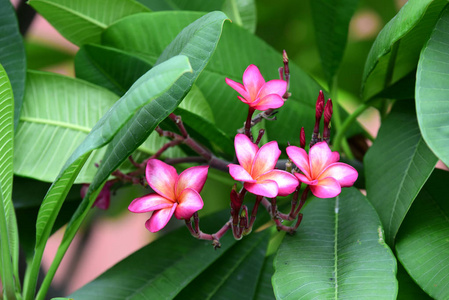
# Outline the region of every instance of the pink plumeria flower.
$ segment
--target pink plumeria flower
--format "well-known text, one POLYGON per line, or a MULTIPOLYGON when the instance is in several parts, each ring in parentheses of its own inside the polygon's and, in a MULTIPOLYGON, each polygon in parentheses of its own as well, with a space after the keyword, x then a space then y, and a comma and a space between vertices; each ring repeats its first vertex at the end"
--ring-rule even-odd
POLYGON ((132 212, 138 213, 149 212, 153 212, 152 216, 147 221, 145 225, 148 230, 152 232, 156 232, 162 229, 168 222, 174 213, 176 219, 190 219, 194 213, 203 207, 203 200, 199 194, 204 186, 207 176, 208 170, 208 166, 198 166, 189 168, 185 170, 178 176, 175 168, 163 162, 156 159, 150 159, 147 164, 146 171, 146 178, 150 186, 156 193, 147 195, 136 199, 132 201, 128 208, 132 212))
POLYGON ((278 196, 286 196, 294 192, 299 183, 295 176, 285 171, 274 169, 281 152, 276 141, 272 141, 264 145, 260 148, 255 144, 244 134, 237 134, 235 138, 235 147, 236 155, 240 165, 232 164, 228 165, 230 174, 235 180, 242 181, 246 190, 256 195, 272 198, 278 196))
POLYGON ((250 65, 245 71, 243 75, 243 85, 228 78, 226 78, 226 83, 240 94, 243 97, 237 96, 242 102, 248 104, 252 109, 263 111, 270 109, 280 108, 284 103, 283 96, 285 94, 287 87, 287 82, 279 79, 266 82, 265 81, 256 65, 250 65))
POLYGON ((310 150, 308 155, 304 149, 294 146, 289 146, 286 150, 289 157, 300 170, 304 174, 296 173, 294 174, 300 181, 308 185, 311 191, 316 197, 323 198, 332 198, 340 194, 342 187, 349 187, 353 185, 358 176, 357 171, 351 166, 347 164, 338 162, 340 158, 339 152, 332 152, 326 142, 318 142, 310 150))

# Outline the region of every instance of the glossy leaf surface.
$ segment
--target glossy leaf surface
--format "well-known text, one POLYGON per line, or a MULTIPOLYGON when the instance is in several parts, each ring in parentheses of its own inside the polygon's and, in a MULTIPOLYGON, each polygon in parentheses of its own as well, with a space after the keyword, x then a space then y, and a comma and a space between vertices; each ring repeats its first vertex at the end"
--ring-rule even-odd
POLYGON ((14 103, 13 90, 5 69, 0 63, 0 186, 1 214, 0 218, 1 234, 2 272, 2 277, 6 292, 12 287, 13 281, 13 275, 18 277, 19 242, 16 215, 14 209, 12 200, 13 166, 14 136, 14 103), (4 261, 8 258, 8 262, 4 261))
POLYGON ((449 277, 447 276, 449 268, 449 242, 447 238, 449 235, 449 203, 447 193, 447 184, 449 181, 449 174, 447 171, 435 170, 421 191, 406 217, 398 235, 396 247, 398 258, 402 263, 409 274, 421 287, 425 291, 431 296, 436 299, 445 299, 449 297, 449 277))
POLYGON ((391 251, 385 243, 381 224, 375 211, 364 196, 354 188, 345 188, 337 198, 327 199, 313 199, 304 210, 304 217, 296 235, 285 237, 278 251, 274 262, 275 272, 272 283, 277 299, 346 299, 350 298, 358 299, 371 297, 381 299, 395 299, 397 294, 396 269, 396 261, 391 251))
POLYGON ((422 187, 431 173, 437 161, 436 157, 427 146, 420 133, 416 119, 413 104, 409 102, 397 102, 393 111, 383 123, 380 129, 376 140, 364 158, 367 196, 377 211, 384 227, 386 235, 386 241, 391 245, 393 244, 396 234, 408 210, 422 187))
POLYGON ((416 90, 415 89, 418 121, 424 139, 434 153, 448 166, 449 164, 449 153, 448 149, 449 141, 449 67, 447 63, 449 55, 447 40, 449 36, 449 8, 446 7, 422 52, 419 61, 417 73, 416 90))
POLYGON ((21 34, 20 33, 13 6, 9 0, 0 0, 0 30, 1 34, 0 43, 0 63, 6 71, 12 87, 14 96, 14 126, 17 127, 19 120, 25 86, 26 70, 26 62, 25 51, 21 34))
POLYGON ((150 11, 144 6, 132 0, 100 0, 96 1, 84 0, 70 1, 72 0, 32 0, 28 3, 46 19, 66 38, 73 43, 79 46, 86 43, 99 43, 101 32, 111 24, 116 21, 126 16, 142 12, 150 11))
POLYGON ((362 82, 363 93, 364 99, 368 99, 382 90, 387 86, 396 82, 416 68, 421 49, 428 38, 437 20, 440 13, 447 2, 446 0, 409 0, 401 9, 398 13, 382 30, 377 37, 371 49, 365 64, 362 82))

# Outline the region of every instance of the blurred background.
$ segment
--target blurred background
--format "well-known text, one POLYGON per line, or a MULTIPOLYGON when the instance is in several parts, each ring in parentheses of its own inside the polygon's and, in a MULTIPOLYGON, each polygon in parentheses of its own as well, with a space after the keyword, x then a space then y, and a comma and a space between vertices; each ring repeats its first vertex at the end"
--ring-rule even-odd
MULTIPOLYGON (((146 192, 141 187, 128 187, 118 190, 112 197, 110 208, 105 211, 94 208, 84 229, 75 240, 56 275, 53 291, 55 295, 68 294, 90 281, 128 255, 157 238, 157 234, 152 234, 145 229, 144 224, 149 215, 130 214, 126 208, 132 199, 146 192)), ((313 25, 309 1, 273 0, 256 0, 257 14, 258 18, 256 35, 280 52, 284 49, 288 52, 289 58, 326 87, 317 47, 315 41, 313 25)), ((346 52, 338 75, 339 98, 347 110, 352 111, 360 101, 360 86, 364 63, 375 37, 385 24, 393 17, 406 1, 402 0, 360 0, 358 8, 350 24, 346 52)), ((29 69, 50 71, 74 77, 73 60, 78 48, 66 40, 24 1, 14 0, 12 2, 18 11, 21 30, 24 35, 29 69)), ((227 196, 233 181, 213 172, 209 177, 216 178, 207 183, 202 194, 204 199, 212 198, 214 194, 221 193, 227 196)), ((379 125, 377 112, 373 109, 360 116, 359 120, 374 137, 379 125)), ((44 269, 49 267, 62 235, 61 229, 53 235, 46 249, 43 264, 44 269)), ((202 214, 208 213, 227 208, 229 204, 225 200, 206 204, 202 214)), ((166 231, 182 225, 179 220, 172 220, 166 231)))

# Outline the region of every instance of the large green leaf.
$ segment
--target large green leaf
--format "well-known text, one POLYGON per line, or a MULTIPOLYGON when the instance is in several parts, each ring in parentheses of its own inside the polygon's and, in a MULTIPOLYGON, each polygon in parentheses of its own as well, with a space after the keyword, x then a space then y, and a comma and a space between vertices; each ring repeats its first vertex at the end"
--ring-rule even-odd
MULTIPOLYGON (((71 295, 75 299, 131 299, 171 299, 175 296, 194 279, 221 257, 225 257, 234 247, 235 241, 230 232, 221 239, 222 247, 215 251, 211 245, 210 241, 200 241, 190 236, 187 228, 181 228, 166 235, 123 260, 96 279, 71 295)), ((216 215, 201 220, 201 230, 208 233, 217 231, 229 218, 228 212, 216 215)), ((261 238, 249 236, 247 240, 256 242, 261 238)), ((220 267, 228 269, 226 265, 220 264, 220 267)))
POLYGON ((6 71, 12 86, 14 97, 14 126, 17 127, 19 120, 25 86, 26 68, 26 62, 25 51, 22 37, 19 31, 18 25, 13 7, 10 0, 0 0, 0 30, 1 34, 0 43, 0 63, 6 71))
POLYGON ((449 152, 448 150, 449 140, 449 67, 447 64, 449 53, 447 43, 449 36, 449 8, 446 7, 421 54, 418 66, 416 86, 416 102, 418 121, 423 137, 431 149, 445 164, 449 166, 449 152))
POLYGON ((357 7, 359 0, 340 0, 331 2, 323 0, 313 0, 310 1, 313 20, 318 48, 320 54, 322 66, 329 87, 331 87, 333 79, 339 68, 345 49, 347 40, 349 23, 357 7))
POLYGON ((255 294, 258 281, 262 271, 263 266, 270 234, 268 229, 260 233, 255 233, 239 242, 230 249, 212 265, 198 276, 185 288, 177 295, 175 299, 183 300, 184 299, 233 299, 237 290, 239 298, 244 299, 255 299, 255 294))
POLYGON ((200 11, 209 12, 219 10, 225 0, 203 1, 205 0, 137 0, 141 3, 148 7, 152 10, 156 11, 171 10, 177 10, 200 11))
POLYGON ((431 296, 436 299, 449 299, 449 242, 448 238, 449 234, 449 203, 447 193, 447 184, 449 181, 449 173, 445 171, 436 170, 424 186, 413 204, 402 225, 397 237, 396 249, 398 258, 412 278, 431 296))
POLYGON ((75 1, 67 0, 30 0, 29 3, 35 10, 45 18, 66 38, 73 43, 79 46, 86 43, 95 43, 100 41, 101 32, 112 23, 126 16, 142 12, 149 12, 148 8, 132 0, 98 0, 94 1, 86 0, 79 0, 75 1))
MULTIPOLYGON (((137 110, 148 103, 150 103, 170 88, 183 73, 191 71, 191 67, 187 57, 183 56, 176 56, 169 60, 152 69, 139 79, 123 97, 118 101, 114 105, 99 121, 90 132, 83 142, 75 151, 68 160, 48 192, 40 208, 36 225, 36 254, 33 260, 31 270, 25 282, 24 294, 28 297, 34 294, 35 282, 44 248, 51 231, 56 218, 64 200, 81 168, 88 157, 92 150, 100 148, 110 141, 124 125, 128 121, 135 115, 137 110)), ((52 277, 51 275, 45 283, 48 289, 52 277)), ((41 292, 45 294, 46 290, 41 292)))
POLYGON ((273 286, 277 299, 362 299, 366 298, 387 299, 395 299, 397 294, 396 269, 396 261, 391 251, 384 242, 382 226, 375 211, 364 196, 354 188, 343 189, 340 195, 332 199, 314 199, 304 210, 304 218, 295 236, 286 236, 278 251, 274 264, 276 270, 273 279, 273 286))
MULTIPOLYGON (((267 80, 278 78, 278 67, 282 65, 282 55, 277 52, 263 41, 239 26, 230 23, 226 23, 223 30, 223 34, 213 58, 196 82, 211 106, 216 124, 229 136, 233 138, 237 129, 242 127, 247 114, 247 106, 237 99, 237 93, 224 83, 226 77, 241 82, 244 70, 250 64, 256 64, 267 80)), ((159 12, 148 14, 142 14, 126 18, 114 24, 106 30, 103 36, 103 43, 109 46, 121 49, 144 59, 153 65, 165 45, 188 23, 202 15, 201 13, 191 12, 159 12), (165 22, 170 25, 161 28, 156 25, 165 22)), ((314 121, 314 115, 316 98, 320 89, 319 85, 293 63, 290 64, 292 96, 280 110, 277 115, 279 122, 267 122, 269 140, 271 135, 279 142, 285 145, 289 142, 296 141, 301 126, 305 127, 306 132, 312 132, 314 121)))
POLYGON ((364 98, 367 99, 384 89, 388 85, 397 81, 415 69, 421 49, 428 38, 434 26, 443 7, 447 4, 447 0, 409 0, 401 9, 398 13, 382 30, 377 37, 371 49, 365 64, 362 85, 364 98))
POLYGON ((397 232, 407 212, 418 193, 430 175, 436 163, 437 159, 427 146, 420 133, 415 115, 413 102, 398 102, 391 113, 382 124, 376 140, 364 158, 367 196, 377 211, 385 229, 386 239, 389 245, 393 244, 397 232))
MULTIPOLYGON (((95 124, 120 97, 107 90, 84 81, 51 73, 47 73, 29 70, 23 107, 19 125, 16 134, 16 149, 14 155, 14 171, 17 175, 34 178, 42 181, 53 182, 71 154, 82 142, 95 124)), ((82 183, 91 181, 97 169, 94 163, 99 163, 105 150, 96 152, 91 158, 77 178, 77 182, 82 183)))
POLYGON ((13 166, 14 136, 14 100, 12 87, 6 72, 0 63, 0 185, 1 209, 0 213, 1 239, 1 247, 2 261, 0 264, 6 292, 12 287, 8 285, 13 282, 12 275, 16 276, 16 282, 18 279, 18 267, 19 245, 17 222, 12 200, 13 166))

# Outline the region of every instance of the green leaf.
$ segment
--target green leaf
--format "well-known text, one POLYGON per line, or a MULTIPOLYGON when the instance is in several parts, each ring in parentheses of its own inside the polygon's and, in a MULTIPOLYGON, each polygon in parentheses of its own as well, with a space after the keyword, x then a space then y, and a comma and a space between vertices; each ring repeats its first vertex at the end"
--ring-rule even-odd
POLYGON ((364 196, 354 188, 346 188, 338 197, 331 199, 313 199, 304 210, 303 222, 294 236, 286 236, 278 251, 274 261, 275 273, 273 277, 273 285, 275 293, 277 299, 362 299, 366 298, 387 299, 395 299, 397 294, 396 269, 396 261, 391 251, 384 242, 381 224, 375 211, 364 196))
POLYGON ((25 47, 27 60, 27 64, 28 69, 38 70, 68 62, 73 60, 73 54, 68 51, 61 48, 44 43, 35 41, 25 41, 25 47))
POLYGON ((225 0, 203 1, 205 0, 144 0, 137 0, 152 10, 156 11, 169 10, 177 10, 200 11, 209 12, 219 10, 225 0))
POLYGON ((76 55, 75 60, 75 71, 77 77, 88 81, 108 89, 120 96, 126 93, 126 92, 138 78, 147 72, 152 66, 145 61, 135 56, 130 55, 117 49, 96 45, 83 45, 76 55))
POLYGON ((239 298, 244 299, 255 299, 255 293, 259 277, 261 273, 270 235, 268 229, 263 232, 254 233, 240 241, 230 249, 197 277, 177 295, 175 299, 209 299, 213 298, 226 299, 233 299, 237 290, 239 298))
POLYGON ((421 49, 428 38, 434 26, 443 7, 447 4, 447 0, 409 0, 401 9, 398 13, 382 30, 377 37, 371 49, 365 64, 362 83, 364 99, 368 99, 382 90, 387 86, 397 81, 408 74, 416 68, 421 49))
POLYGON ((230 19, 238 25, 244 28, 250 32, 255 33, 257 23, 256 6, 254 0, 225 0, 223 4, 222 11, 228 15, 230 19))
POLYGON ((346 45, 348 33, 349 23, 358 5, 359 0, 340 0, 331 2, 324 0, 314 0, 310 1, 316 39, 321 59, 322 68, 326 77, 329 88, 332 86, 333 79, 337 72, 341 63, 346 45))
POLYGON ((132 0, 99 0, 95 1, 85 0, 79 0, 75 1, 67 0, 30 0, 29 3, 35 10, 45 18, 66 38, 73 43, 79 46, 86 43, 99 43, 102 31, 114 22, 126 16, 142 12, 150 11, 144 6, 132 0))
MULTIPOLYGON (((279 78, 278 67, 282 65, 282 55, 277 52, 263 41, 239 26, 231 23, 225 23, 223 30, 223 35, 212 59, 196 83, 210 104, 216 124, 231 138, 235 136, 237 129, 242 127, 247 114, 247 106, 237 99, 237 93, 224 83, 226 77, 241 82, 243 73, 249 64, 256 64, 260 69, 266 80, 279 78)), ((150 14, 143 14, 129 17, 114 24, 106 30, 103 36, 103 44, 123 50, 144 59, 150 64, 154 63, 164 47, 179 31, 189 23, 202 15, 201 13, 191 12, 159 12, 150 14), (158 27, 159 22, 166 22, 170 26, 158 27)), ((304 125, 306 132, 313 132, 315 105, 320 86, 295 64, 290 63, 292 96, 279 111, 277 115, 278 122, 267 122, 267 134, 269 139, 275 139, 283 145, 298 139, 300 127, 304 125), (292 129, 292 124, 298 124, 296 130, 292 129), (297 123, 301 119, 301 124, 297 123)))
POLYGON ((449 80, 449 68, 447 64, 447 59, 449 55, 449 51, 447 47, 449 24, 449 9, 446 5, 446 8, 442 14, 421 54, 418 66, 416 88, 416 102, 418 121, 423 137, 433 152, 447 165, 449 165, 449 153, 448 149, 449 141, 449 90, 448 86, 449 80))
MULTIPOLYGON (((82 142, 95 124, 120 97, 104 89, 80 80, 55 74, 36 71, 30 71, 28 74, 23 106, 20 122, 16 134, 16 149, 14 155, 14 173, 18 175, 37 179, 42 181, 53 182, 71 154, 82 142)), ((97 170, 94 164, 100 162, 105 150, 101 150, 91 157, 86 166, 79 175, 76 182, 81 183, 90 182, 97 170)))
POLYGON ((261 273, 259 277, 259 281, 257 286, 256 293, 253 299, 262 300, 271 300, 275 299, 274 293, 273 291, 273 287, 271 283, 272 277, 274 270, 273 264, 275 255, 273 254, 264 259, 264 261, 261 273))
POLYGON ((430 175, 436 163, 437 159, 427 146, 420 133, 415 115, 413 103, 409 102, 397 102, 392 112, 383 122, 373 145, 364 157, 367 196, 377 211, 384 227, 388 244, 393 245, 396 234, 406 214, 418 193, 430 175))
MULTIPOLYGON (((226 257, 236 242, 229 232, 221 239, 222 247, 215 251, 211 245, 210 241, 200 241, 190 236, 187 228, 181 228, 171 233, 166 235, 129 256, 88 284, 71 295, 75 299, 127 299, 171 299, 222 256, 226 257)), ((201 229, 205 232, 216 232, 229 218, 228 211, 220 214, 215 214, 201 220, 201 229)), ((252 236, 247 238, 252 241, 252 236)), ((220 264, 221 267, 228 267, 220 264)))
POLYGON ((449 279, 448 275, 449 265, 449 204, 447 194, 447 184, 449 181, 449 172, 436 169, 422 189, 406 217, 398 234, 396 248, 398 258, 412 278, 417 282, 419 286, 431 296, 436 299, 447 299, 449 296, 449 279))
POLYGON ((6 71, 0 63, 0 160, 0 185, 1 209, 0 214, 1 239, 0 239, 2 259, 1 264, 2 274, 1 278, 3 283, 5 296, 11 297, 14 290, 14 283, 13 276, 16 276, 16 283, 18 286, 18 267, 19 245, 17 223, 14 209, 12 201, 13 160, 14 142, 14 105, 13 90, 6 71))
POLYGON ((12 87, 14 96, 14 127, 17 127, 21 110, 23 96, 25 87, 26 67, 26 62, 25 51, 22 37, 20 33, 14 9, 10 0, 0 0, 0 30, 1 34, 0 45, 0 63, 6 71, 12 87))

